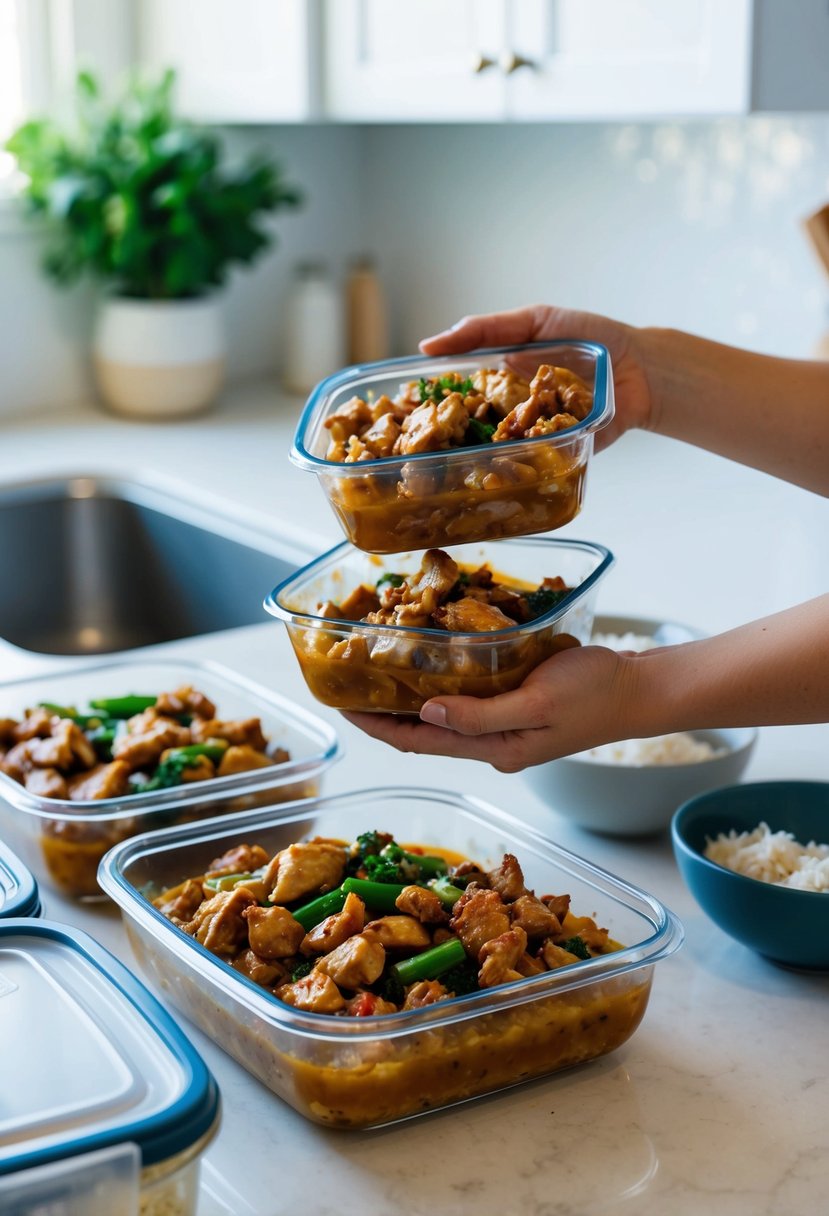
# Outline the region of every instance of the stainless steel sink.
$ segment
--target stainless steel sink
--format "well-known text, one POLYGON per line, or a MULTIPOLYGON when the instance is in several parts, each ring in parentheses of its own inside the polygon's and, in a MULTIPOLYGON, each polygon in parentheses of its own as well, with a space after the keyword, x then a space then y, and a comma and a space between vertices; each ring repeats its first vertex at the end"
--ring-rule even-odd
POLYGON ((139 483, 109 478, 81 476, 0 487, 0 638, 30 652, 58 655, 101 655, 265 621, 261 600, 275 584, 315 554, 294 537, 252 530, 198 504, 139 483))

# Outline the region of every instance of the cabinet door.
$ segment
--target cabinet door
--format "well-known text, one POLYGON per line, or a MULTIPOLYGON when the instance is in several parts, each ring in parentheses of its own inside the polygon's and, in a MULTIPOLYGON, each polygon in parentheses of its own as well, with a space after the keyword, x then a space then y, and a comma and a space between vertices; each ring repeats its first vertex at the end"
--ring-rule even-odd
POLYGON ((202 121, 233 122, 291 121, 312 116, 310 45, 313 11, 311 0, 182 0, 144 0, 138 8, 138 42, 140 63, 155 69, 174 67, 178 74, 178 101, 183 114, 202 121))
POLYGON ((504 114, 505 78, 498 61, 504 45, 505 0, 326 0, 325 23, 324 109, 327 115, 339 119, 377 121, 432 120, 436 121, 501 119, 504 114))
POLYGON ((752 0, 515 0, 510 6, 504 67, 511 69, 507 106, 511 117, 520 119, 596 119, 745 113, 749 107, 752 27, 752 0))

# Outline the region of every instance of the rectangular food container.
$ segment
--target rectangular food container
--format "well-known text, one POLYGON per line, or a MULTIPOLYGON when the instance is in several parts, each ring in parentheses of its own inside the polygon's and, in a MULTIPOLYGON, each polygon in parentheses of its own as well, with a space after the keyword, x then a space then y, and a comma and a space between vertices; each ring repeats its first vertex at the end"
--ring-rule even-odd
POLYGON ((154 791, 92 801, 75 801, 35 795, 0 770, 0 834, 21 854, 29 867, 63 894, 79 898, 102 898, 95 875, 102 855, 118 840, 155 828, 317 794, 322 773, 339 757, 339 744, 333 728, 297 704, 213 662, 135 659, 58 671, 51 674, 0 685, 0 717, 22 718, 24 709, 43 701, 70 706, 87 705, 90 699, 137 694, 158 694, 190 684, 215 702, 219 716, 226 720, 259 716, 271 749, 287 748, 290 760, 268 767, 154 791))
POLYGON ((86 934, 69 926, 41 920, 0 920, 0 1037, 3 1043, 3 1109, 0 1118, 0 1211, 14 1213, 66 1212, 86 1216, 111 1216, 115 1213, 138 1212, 142 1216, 195 1216, 201 1155, 219 1128, 219 1096, 216 1083, 200 1056, 162 1006, 120 962, 86 934))
POLYGON ((537 587, 545 577, 560 576, 573 591, 549 612, 528 623, 485 633, 465 633, 348 621, 319 616, 319 605, 327 600, 337 603, 361 583, 373 586, 385 573, 416 573, 423 555, 413 553, 399 554, 390 559, 366 554, 345 542, 321 556, 280 584, 265 601, 267 611, 284 621, 309 690, 321 703, 340 709, 416 714, 429 697, 452 694, 491 696, 517 687, 534 667, 564 646, 589 640, 598 585, 615 561, 609 550, 595 543, 539 537, 452 547, 446 551, 463 567, 474 568, 486 563, 498 575, 537 587), (354 643, 345 649, 339 644, 345 639, 354 643))
POLYGON ((440 358, 417 356, 347 368, 325 379, 313 391, 298 424, 290 459, 299 467, 315 472, 347 538, 359 548, 374 553, 390 553, 551 531, 569 522, 580 511, 595 432, 610 422, 615 408, 609 353, 603 345, 578 341, 550 341, 516 346, 507 346, 440 358), (385 394, 393 398, 406 383, 456 373, 465 378, 482 369, 512 369, 530 381, 542 364, 557 365, 577 374, 592 389, 592 406, 586 417, 571 428, 535 437, 345 463, 326 458, 330 437, 325 421, 354 396, 373 402, 385 394))
POLYGON ((126 929, 141 966, 188 1017, 280 1097, 312 1121, 341 1129, 379 1126, 473 1098, 598 1057, 619 1047, 635 1030, 647 1007, 654 965, 681 945, 682 925, 656 898, 558 847, 510 815, 476 799, 437 790, 394 788, 368 790, 247 814, 232 821, 197 824, 123 842, 105 856, 99 876, 103 887, 122 908, 126 929), (241 843, 258 844, 272 854, 294 842, 318 836, 349 841, 371 829, 392 833, 399 842, 450 849, 482 864, 498 865, 506 851, 516 854, 527 884, 539 894, 571 894, 574 914, 591 916, 624 946, 619 951, 529 978, 404 1012, 368 1017, 334 1017, 296 1010, 246 978, 164 917, 150 902, 156 894, 206 870, 213 859, 241 843))

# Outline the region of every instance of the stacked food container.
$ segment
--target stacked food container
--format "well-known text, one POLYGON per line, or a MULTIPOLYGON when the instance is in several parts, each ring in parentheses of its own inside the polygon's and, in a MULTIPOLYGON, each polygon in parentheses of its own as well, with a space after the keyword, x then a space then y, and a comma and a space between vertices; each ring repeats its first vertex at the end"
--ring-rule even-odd
MULTIPOLYGON (((594 343, 558 341, 493 349, 450 358, 414 357, 347 369, 322 382, 311 396, 299 424, 292 455, 296 464, 315 473, 349 539, 278 586, 266 602, 269 612, 285 621, 305 679, 317 699, 336 708, 415 714, 430 696, 461 693, 484 697, 518 687, 533 668, 563 646, 589 640, 597 586, 612 564, 612 555, 601 545, 536 536, 567 524, 580 510, 595 433, 613 417, 613 388, 608 350, 594 343), (533 613, 487 613, 487 621, 463 628, 467 613, 454 625, 436 627, 434 612, 426 625, 406 608, 422 603, 417 590, 430 583, 441 610, 459 594, 437 566, 446 559, 461 583, 487 565, 499 582, 536 595, 533 613), (376 601, 383 610, 396 601, 395 611, 365 612, 376 601), (393 593, 404 581, 411 590, 402 600, 393 593)), ((486 595, 476 586, 461 597, 486 595)))

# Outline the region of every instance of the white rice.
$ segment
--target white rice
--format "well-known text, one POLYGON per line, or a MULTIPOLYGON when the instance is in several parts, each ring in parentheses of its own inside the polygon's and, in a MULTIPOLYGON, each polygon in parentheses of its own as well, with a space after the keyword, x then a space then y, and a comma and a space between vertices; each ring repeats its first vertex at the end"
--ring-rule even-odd
POLYGON ((727 834, 722 833, 713 840, 708 837, 704 854, 706 858, 740 874, 777 885, 815 892, 829 892, 829 845, 810 842, 805 845, 795 840, 793 834, 783 831, 774 832, 763 822, 751 832, 738 833, 733 830, 727 834))
POLYGON ((591 644, 605 647, 617 651, 625 650, 640 653, 655 648, 661 644, 652 637, 628 632, 623 634, 597 633, 592 634, 591 644))
POLYGON ((688 733, 681 732, 660 736, 614 742, 575 754, 577 758, 597 763, 638 767, 695 763, 705 761, 724 753, 727 749, 714 747, 710 742, 696 738, 688 733))

